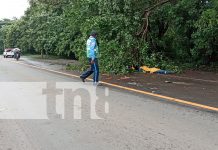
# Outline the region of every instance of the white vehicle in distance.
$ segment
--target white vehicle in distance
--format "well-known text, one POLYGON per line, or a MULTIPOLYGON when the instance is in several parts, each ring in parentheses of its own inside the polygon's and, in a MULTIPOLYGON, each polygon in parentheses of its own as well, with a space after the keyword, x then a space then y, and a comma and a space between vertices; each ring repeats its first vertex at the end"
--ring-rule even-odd
POLYGON ((13 48, 8 48, 4 50, 3 54, 4 58, 11 57, 13 58, 14 56, 13 48))

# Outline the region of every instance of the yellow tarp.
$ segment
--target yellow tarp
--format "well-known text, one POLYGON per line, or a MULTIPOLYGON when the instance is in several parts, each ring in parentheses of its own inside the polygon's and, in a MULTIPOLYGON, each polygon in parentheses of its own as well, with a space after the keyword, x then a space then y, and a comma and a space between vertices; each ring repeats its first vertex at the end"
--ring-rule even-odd
POLYGON ((150 68, 146 66, 141 66, 143 67, 140 67, 143 71, 153 73, 162 69, 157 68, 150 68))

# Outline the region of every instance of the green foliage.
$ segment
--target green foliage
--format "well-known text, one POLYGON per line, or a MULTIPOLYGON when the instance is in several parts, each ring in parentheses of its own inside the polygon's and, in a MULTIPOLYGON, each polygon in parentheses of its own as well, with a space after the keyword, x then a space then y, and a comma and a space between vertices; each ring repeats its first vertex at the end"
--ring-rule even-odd
POLYGON ((208 9, 202 13, 201 17, 195 24, 197 30, 193 35, 195 46, 191 51, 193 56, 196 60, 199 60, 198 63, 202 63, 206 64, 217 58, 218 54, 218 11, 214 9, 208 9))
POLYGON ((151 11, 148 24, 148 31, 146 40, 142 39, 136 35, 143 21, 142 15, 146 8, 154 6, 159 0, 115 0, 111 1, 105 0, 83 0, 79 1, 71 0, 30 0, 30 8, 26 11, 25 16, 18 20, 8 21, 11 23, 5 26, 5 20, 0 22, 0 39, 0 46, 3 50, 3 45, 7 47, 20 47, 24 52, 41 54, 42 58, 44 55, 71 56, 75 56, 83 65, 79 68, 85 68, 87 63, 85 43, 91 30, 96 30, 99 34, 98 38, 100 45, 100 61, 101 71, 105 72, 109 72, 117 74, 129 72, 129 66, 133 66, 147 65, 151 67, 159 67, 162 69, 179 70, 176 64, 192 64, 190 66, 198 66, 202 64, 217 64, 218 52, 218 4, 217 0, 182 0, 178 1, 172 0, 168 3, 162 5, 151 11))

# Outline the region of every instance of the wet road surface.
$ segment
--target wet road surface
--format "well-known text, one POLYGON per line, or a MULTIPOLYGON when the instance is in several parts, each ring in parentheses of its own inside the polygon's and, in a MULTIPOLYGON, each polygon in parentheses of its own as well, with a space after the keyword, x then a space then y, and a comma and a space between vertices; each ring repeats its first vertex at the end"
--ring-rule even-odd
POLYGON ((125 92, 115 89, 108 89, 104 87, 97 87, 97 91, 98 101, 95 106, 96 115, 103 119, 91 119, 91 104, 88 89, 92 89, 92 85, 80 83, 79 80, 64 76, 16 64, 2 58, 0 58, 0 138, 0 150, 61 150, 59 149, 69 150, 145 150, 214 150, 218 149, 218 114, 214 112, 208 112, 203 110, 187 107, 145 96, 125 92), (54 96, 53 99, 47 97, 49 94, 54 96), (55 86, 55 90, 51 90, 53 86, 55 86), (78 101, 81 100, 81 105, 78 101))

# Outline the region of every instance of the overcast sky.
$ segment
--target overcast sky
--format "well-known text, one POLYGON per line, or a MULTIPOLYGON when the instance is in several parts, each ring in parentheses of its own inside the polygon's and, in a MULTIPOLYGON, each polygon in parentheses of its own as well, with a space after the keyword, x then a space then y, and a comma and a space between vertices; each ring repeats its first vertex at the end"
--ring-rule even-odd
POLYGON ((28 8, 29 4, 28 5, 28 0, 0 0, 0 19, 8 18, 9 19, 13 19, 11 18, 15 17, 19 18, 24 15, 24 11, 28 8))

